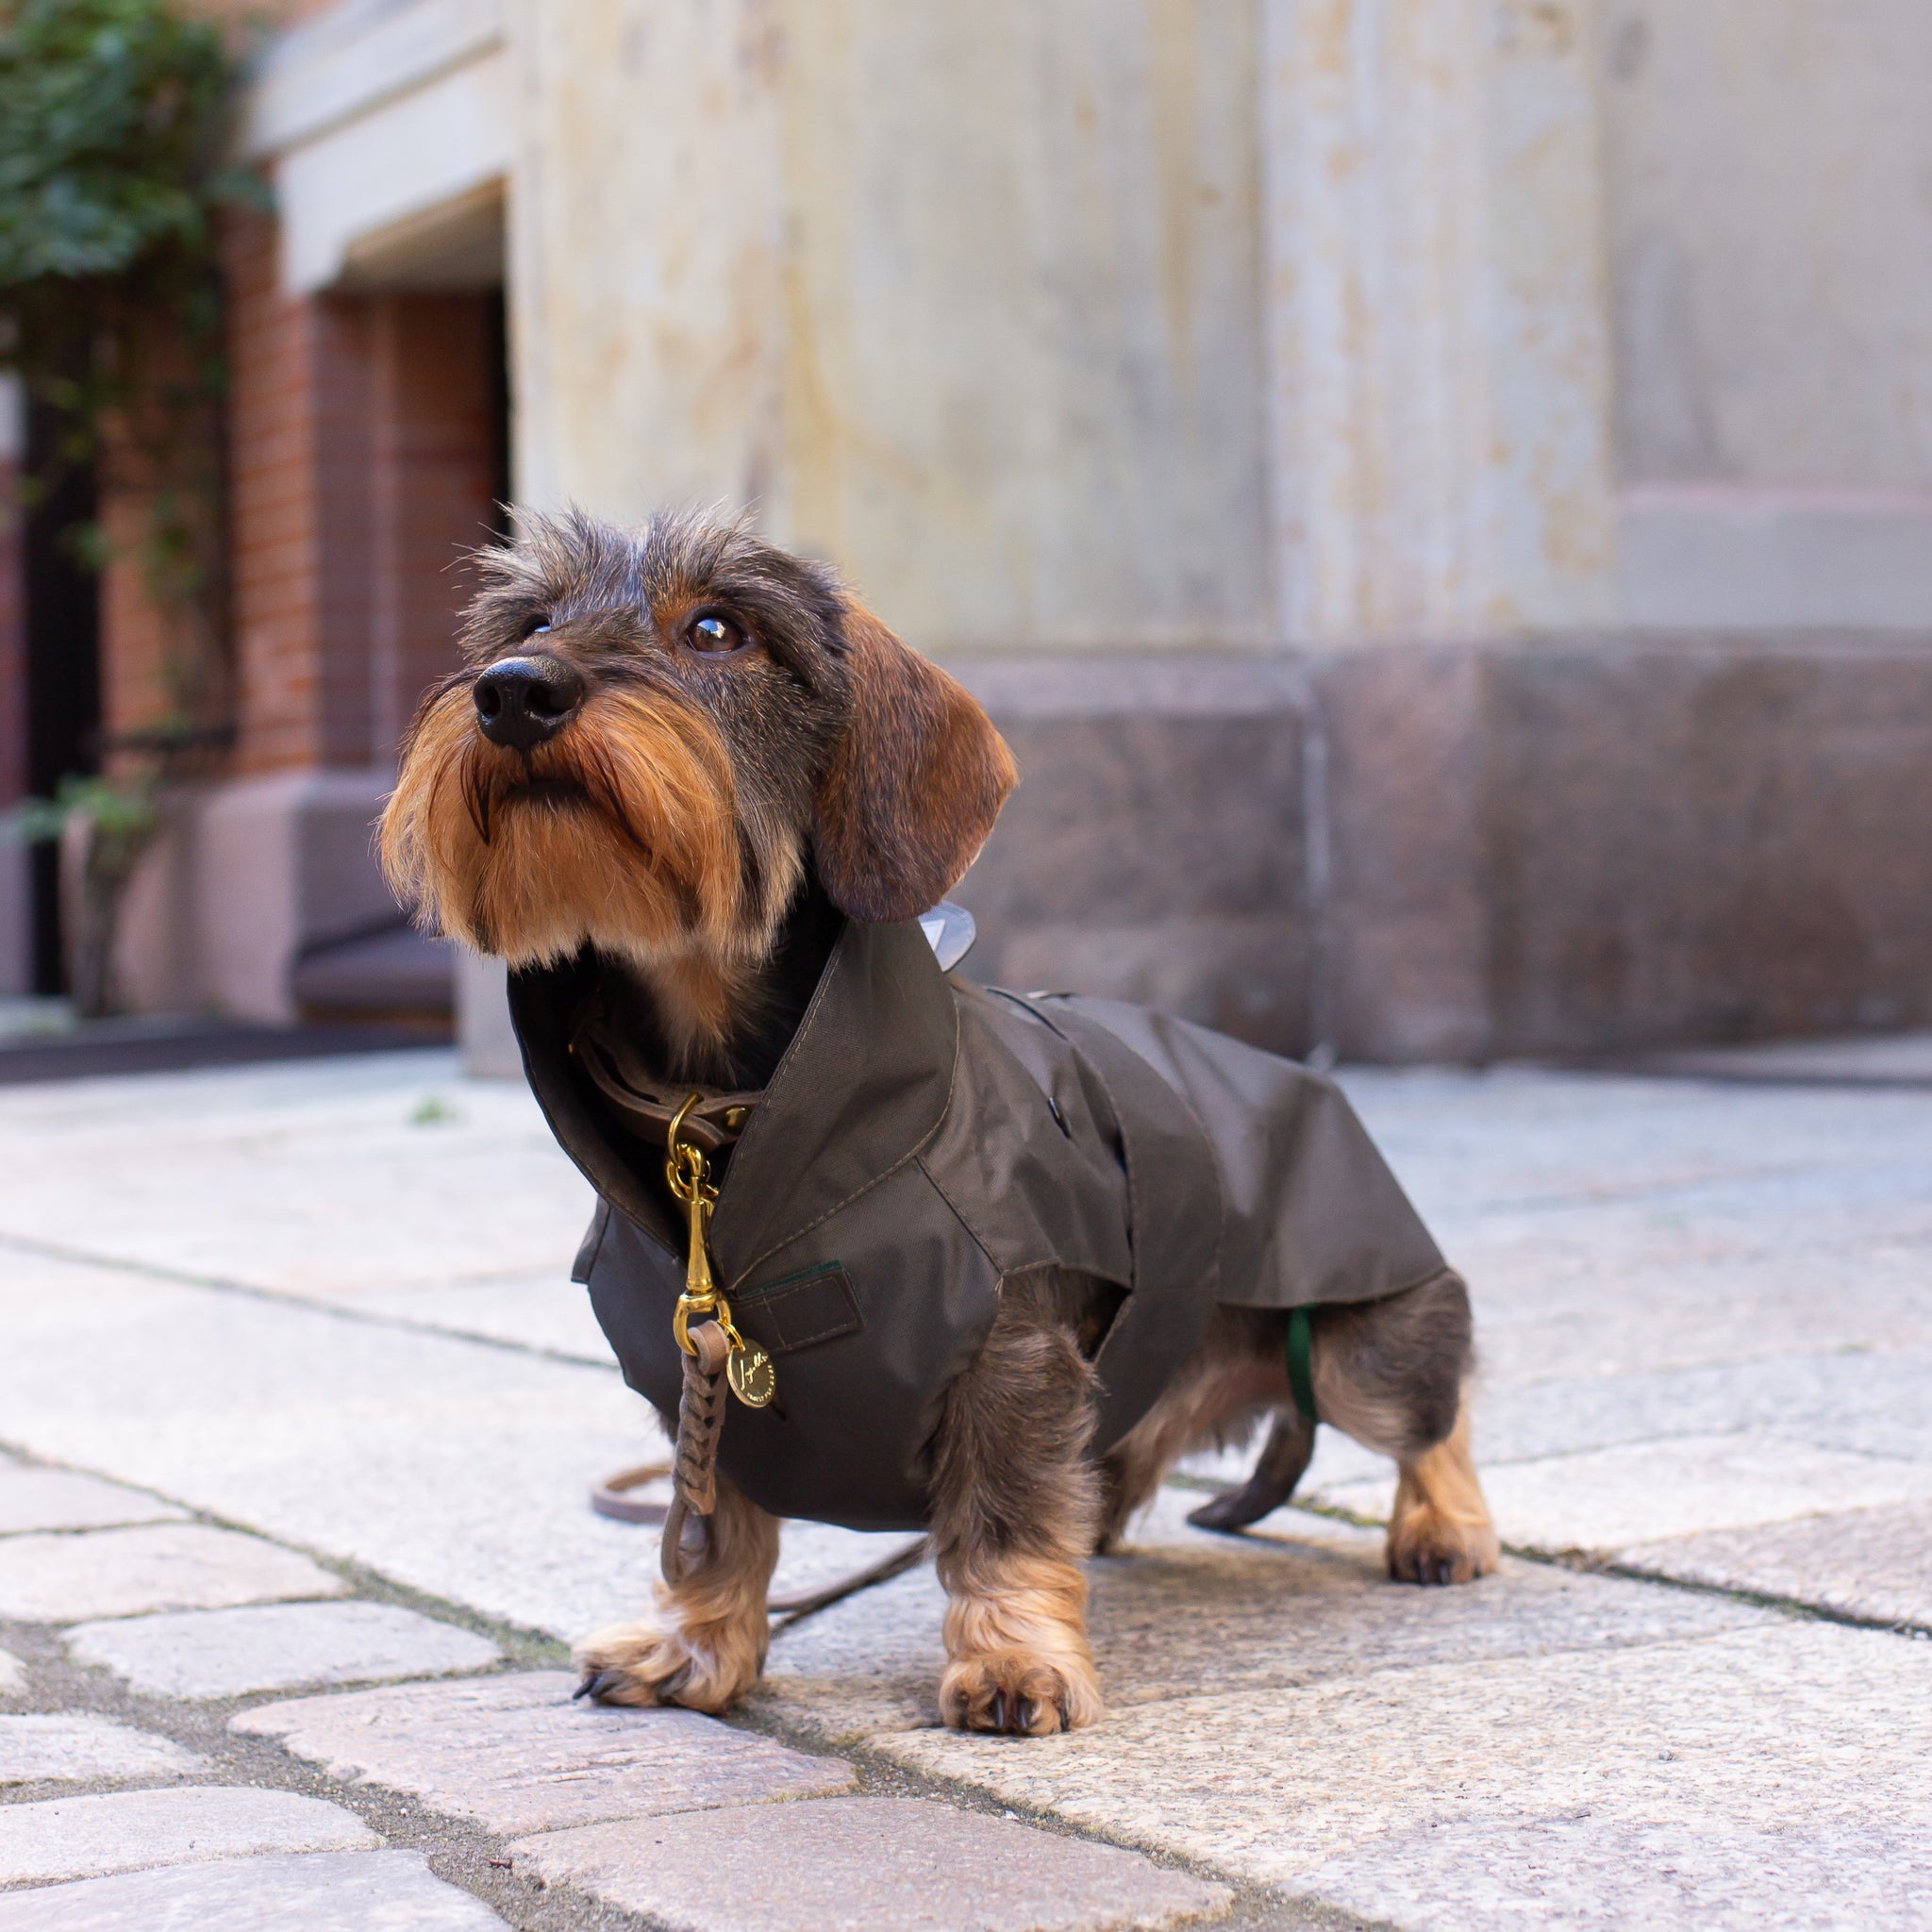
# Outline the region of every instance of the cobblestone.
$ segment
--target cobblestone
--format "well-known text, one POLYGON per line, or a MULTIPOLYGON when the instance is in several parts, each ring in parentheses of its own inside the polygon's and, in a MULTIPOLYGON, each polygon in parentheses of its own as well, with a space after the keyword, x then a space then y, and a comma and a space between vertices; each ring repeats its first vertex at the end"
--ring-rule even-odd
POLYGON ((505 1923, 480 1901, 434 1876, 420 1852, 382 1851, 262 1857, 194 1866, 165 1868, 0 1895, 0 1932, 490 1932, 505 1923))
POLYGON ((0 1884, 42 1883, 166 1865, 243 1857, 254 1853, 365 1849, 379 1846, 381 1840, 350 1812, 319 1799, 280 1790, 195 1785, 179 1789, 86 1795, 0 1807, 0 1884))
POLYGON ((181 1520, 187 1512, 132 1489, 68 1470, 0 1465, 0 1536, 31 1531, 73 1530, 181 1520))
POLYGON ((111 1669, 140 1693, 177 1698, 208 1699, 311 1685, 372 1682, 477 1670, 501 1659, 499 1645, 471 1632, 391 1605, 334 1602, 291 1604, 171 1613, 82 1624, 66 1634, 75 1659, 111 1669))
POLYGON ((347 1593, 347 1585, 306 1557, 259 1539, 191 1523, 98 1531, 80 1536, 27 1535, 0 1540, 0 1616, 23 1622, 63 1623, 165 1609, 213 1607, 277 1599, 331 1597, 347 1593))
POLYGON ((542 1672, 277 1703, 245 1712, 231 1722, 239 1734, 281 1737, 290 1751, 344 1779, 354 1778, 410 1794, 431 1808, 507 1835, 613 1819, 635 1819, 704 1807, 739 1806, 840 1791, 852 1785, 851 1768, 838 1760, 812 1757, 689 1711, 592 1707, 573 1704, 574 1674, 542 1672))
POLYGON ((171 1741, 92 1713, 0 1715, 0 1786, 55 1781, 84 1782, 185 1776, 206 1769, 206 1761, 171 1741))
POLYGON ((837 1927, 839 1932, 1103 1932, 1103 1928, 1164 1926, 1225 1906, 1233 1896, 1226 1887, 1161 1868, 1139 1854, 1070 1839, 934 1803, 883 1798, 846 1798, 796 1803, 758 1813, 754 1829, 730 1812, 699 1812, 655 1820, 648 1827, 605 1824, 526 1839, 513 1847, 546 1881, 571 1881, 602 1901, 697 1932, 774 1932, 837 1927))

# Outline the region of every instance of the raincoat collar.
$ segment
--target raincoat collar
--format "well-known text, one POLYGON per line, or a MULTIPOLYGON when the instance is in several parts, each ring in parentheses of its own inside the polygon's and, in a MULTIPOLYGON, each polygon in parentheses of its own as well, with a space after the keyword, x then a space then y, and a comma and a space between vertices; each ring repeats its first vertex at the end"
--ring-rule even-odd
MULTIPOLYGON (((726 1287, 735 1288, 769 1254, 849 1203, 915 1156, 936 1131, 950 1106, 957 1071, 959 1022, 954 992, 917 922, 875 925, 845 921, 799 1027, 732 1152, 709 1231, 713 1259, 726 1287)), ((583 961, 512 974, 509 997, 530 1083, 557 1137, 599 1192, 665 1248, 681 1253, 685 1233, 658 1189, 645 1183, 639 1142, 614 1140, 587 1106, 567 1070, 570 1014, 587 975, 583 961)))
POLYGON ((937 1130, 952 1101, 960 1027, 953 991, 917 922, 874 925, 846 922, 798 1029, 735 1149, 711 1225, 713 1256, 728 1284, 735 1286, 770 1253, 829 1216, 915 1156, 937 1130))

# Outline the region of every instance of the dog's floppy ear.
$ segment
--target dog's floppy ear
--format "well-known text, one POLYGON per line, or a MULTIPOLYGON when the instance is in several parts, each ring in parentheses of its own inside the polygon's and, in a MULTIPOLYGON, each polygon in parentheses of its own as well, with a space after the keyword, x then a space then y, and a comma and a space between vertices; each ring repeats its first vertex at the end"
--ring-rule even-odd
POLYGON ((864 608, 848 601, 841 619, 850 691, 848 713, 815 801, 811 848, 820 878, 832 901, 850 917, 870 924, 909 919, 941 900, 976 857, 1018 775, 1008 750, 977 703, 950 676, 908 648, 864 608))

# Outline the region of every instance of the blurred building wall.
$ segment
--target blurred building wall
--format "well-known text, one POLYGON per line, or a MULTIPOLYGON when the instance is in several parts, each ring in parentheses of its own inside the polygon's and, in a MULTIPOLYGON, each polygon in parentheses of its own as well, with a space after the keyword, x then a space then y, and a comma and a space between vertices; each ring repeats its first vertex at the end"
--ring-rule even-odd
POLYGON ((967 8, 868 1, 785 8, 588 0, 574 7, 514 8, 527 116, 512 199, 522 491, 541 503, 575 495, 626 519, 665 502, 754 501, 779 540, 840 559, 877 607, 927 646, 1254 646, 1272 639, 1258 167, 1258 14, 1242 6, 1049 5, 1005 0, 967 8))
POLYGON ((1932 607, 1932 121, 1921 105, 1932 66, 1932 10, 1901 0, 1600 0, 1600 57, 1617 356, 1617 464, 1624 493, 1623 613, 1636 623, 1924 627, 1932 607))
MULTIPOLYGON (((26 733, 27 684, 25 594, 24 515, 18 505, 18 482, 25 441, 25 402, 17 378, 0 373, 0 811, 16 802, 29 790, 26 733)), ((19 997, 31 991, 33 953, 28 859, 25 849, 14 841, 0 838, 0 998, 19 997)))
POLYGON ((270 46, 252 92, 248 145, 275 179, 279 223, 237 241, 235 435, 242 774, 210 811, 258 827, 259 863, 199 864, 200 986, 226 1004, 288 1014, 303 949, 374 917, 373 873, 332 859, 291 885, 276 853, 350 849, 386 784, 396 718, 444 651, 452 594, 422 588, 484 516, 478 302, 503 289, 516 495, 637 518, 660 502, 752 504, 768 533, 839 562, 885 618, 979 689, 1019 750, 1027 781, 962 893, 982 916, 975 971, 1154 999, 1279 1045, 1397 1058, 1598 1050, 1658 1040, 1932 1019, 1932 882, 1915 858, 1932 825, 1932 554, 1926 514, 1928 22, 1907 0, 341 0, 270 46))

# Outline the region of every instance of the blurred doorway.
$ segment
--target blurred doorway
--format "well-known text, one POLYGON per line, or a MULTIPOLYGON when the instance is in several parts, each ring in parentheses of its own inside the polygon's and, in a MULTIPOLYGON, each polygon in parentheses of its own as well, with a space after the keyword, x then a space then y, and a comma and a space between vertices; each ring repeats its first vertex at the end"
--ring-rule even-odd
MULTIPOLYGON (((25 472, 52 484, 28 508, 24 527, 24 579, 25 783, 30 795, 51 797, 64 777, 93 773, 98 768, 101 705, 99 578, 85 554, 98 509, 92 462, 73 460, 64 447, 74 433, 71 421, 50 406, 37 400, 28 405, 25 472)), ((58 848, 42 843, 29 848, 31 989, 40 995, 65 991, 58 848)))

